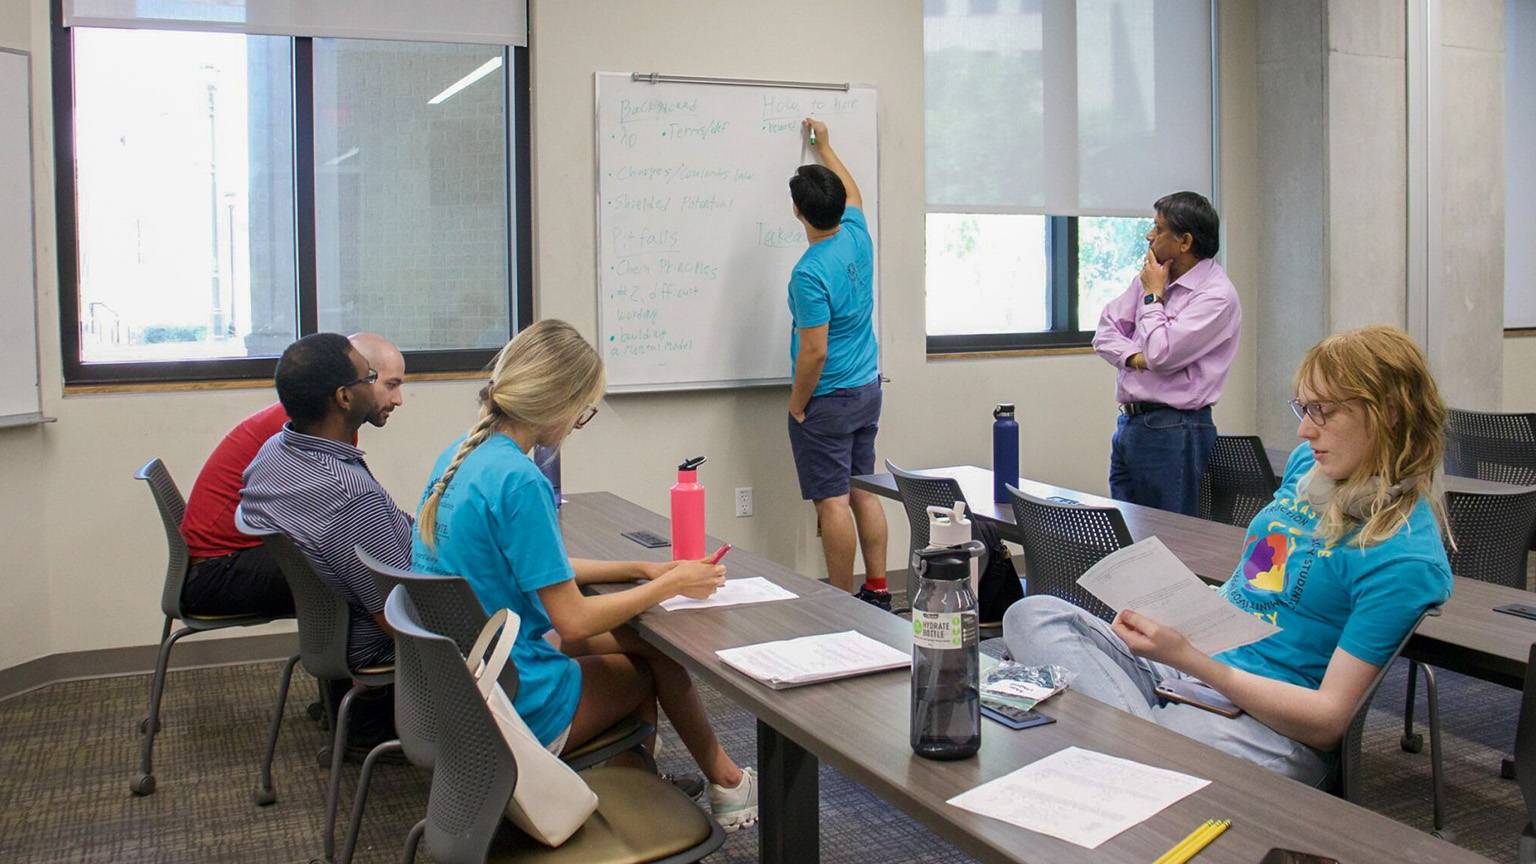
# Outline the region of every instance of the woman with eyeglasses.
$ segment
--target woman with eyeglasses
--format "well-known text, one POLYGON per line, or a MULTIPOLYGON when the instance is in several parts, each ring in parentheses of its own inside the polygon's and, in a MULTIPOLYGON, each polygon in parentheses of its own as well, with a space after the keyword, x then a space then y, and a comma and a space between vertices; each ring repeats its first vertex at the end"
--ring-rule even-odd
POLYGON ((756 821, 756 772, 738 767, 720 746, 686 670, 645 643, 625 624, 639 613, 673 596, 708 597, 722 584, 725 568, 703 562, 611 562, 568 559, 562 540, 550 484, 529 455, 536 447, 557 448, 568 434, 592 421, 605 388, 604 366, 596 351, 566 322, 545 319, 522 331, 498 353, 490 383, 480 391, 479 415, 466 434, 440 454, 424 493, 414 531, 413 568, 425 572, 463 576, 489 614, 507 607, 522 619, 511 654, 521 681, 513 705, 540 741, 556 754, 578 747, 631 714, 655 724, 658 701, 710 783, 709 797, 716 819, 729 831, 756 821), (642 580, 632 589, 596 596, 583 595, 580 584, 642 580), (545 638, 551 628, 559 636, 560 648, 545 638))
POLYGON ((1426 608, 1444 603, 1453 584, 1441 536, 1445 521, 1436 477, 1444 449, 1445 408, 1421 350, 1397 328, 1376 326, 1331 336, 1309 350, 1295 378, 1296 398, 1291 403, 1303 442, 1290 456, 1281 486, 1248 526, 1240 563, 1220 591, 1230 603, 1281 628, 1264 640, 1210 657, 1192 647, 1184 635, 1128 608, 1110 624, 1053 597, 1029 597, 1010 608, 1003 624, 1010 653, 1021 664, 1058 663, 1078 673, 1073 689, 1315 786, 1324 782, 1359 699, 1426 608), (1154 688, 1172 679, 1197 679, 1246 712, 1234 718, 1159 699, 1154 688))

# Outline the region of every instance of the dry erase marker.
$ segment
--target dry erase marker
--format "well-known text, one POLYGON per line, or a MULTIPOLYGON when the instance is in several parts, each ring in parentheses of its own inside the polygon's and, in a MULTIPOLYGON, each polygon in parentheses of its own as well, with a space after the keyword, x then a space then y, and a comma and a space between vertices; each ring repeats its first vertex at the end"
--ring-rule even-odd
POLYGON ((812 147, 816 145, 816 135, 814 125, 809 126, 809 143, 812 147))
POLYGON ((731 550, 732 546, 728 543, 721 546, 708 560, 709 565, 715 565, 719 563, 727 553, 731 550))

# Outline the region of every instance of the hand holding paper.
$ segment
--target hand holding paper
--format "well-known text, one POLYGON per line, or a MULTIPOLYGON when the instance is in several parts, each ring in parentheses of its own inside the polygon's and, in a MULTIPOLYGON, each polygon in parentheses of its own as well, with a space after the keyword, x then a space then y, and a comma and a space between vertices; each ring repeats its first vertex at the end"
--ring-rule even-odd
POLYGON ((1279 631, 1275 626, 1238 609, 1204 583, 1154 536, 1105 556, 1077 581, 1116 612, 1129 609, 1138 614, 1123 622, 1135 636, 1145 640, 1139 647, 1148 649, 1146 657, 1172 648, 1181 634, 1196 649, 1210 656, 1260 640, 1279 631))

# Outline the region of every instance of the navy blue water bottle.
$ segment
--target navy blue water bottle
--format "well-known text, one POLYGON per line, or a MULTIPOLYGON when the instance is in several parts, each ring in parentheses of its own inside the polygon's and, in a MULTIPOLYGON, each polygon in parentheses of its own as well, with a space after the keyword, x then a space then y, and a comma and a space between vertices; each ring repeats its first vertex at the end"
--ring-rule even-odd
POLYGON ((993 443, 994 502, 1004 503, 1009 500, 1005 486, 1017 484, 1019 476, 1019 427, 1015 417, 1015 407, 1013 403, 999 403, 994 410, 993 443))

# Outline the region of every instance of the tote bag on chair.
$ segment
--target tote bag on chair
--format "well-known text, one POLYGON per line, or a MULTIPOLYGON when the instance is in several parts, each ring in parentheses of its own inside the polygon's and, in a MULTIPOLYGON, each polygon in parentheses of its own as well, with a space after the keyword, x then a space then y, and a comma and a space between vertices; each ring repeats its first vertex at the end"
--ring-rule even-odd
POLYGON ((479 691, 493 714, 503 738, 515 757, 518 775, 513 795, 506 807, 506 817, 533 838, 553 848, 561 845, 584 824, 597 808, 598 798, 581 778, 541 743, 518 714, 498 682, 519 629, 520 617, 505 608, 493 615, 483 628, 466 662, 477 679, 479 691))

